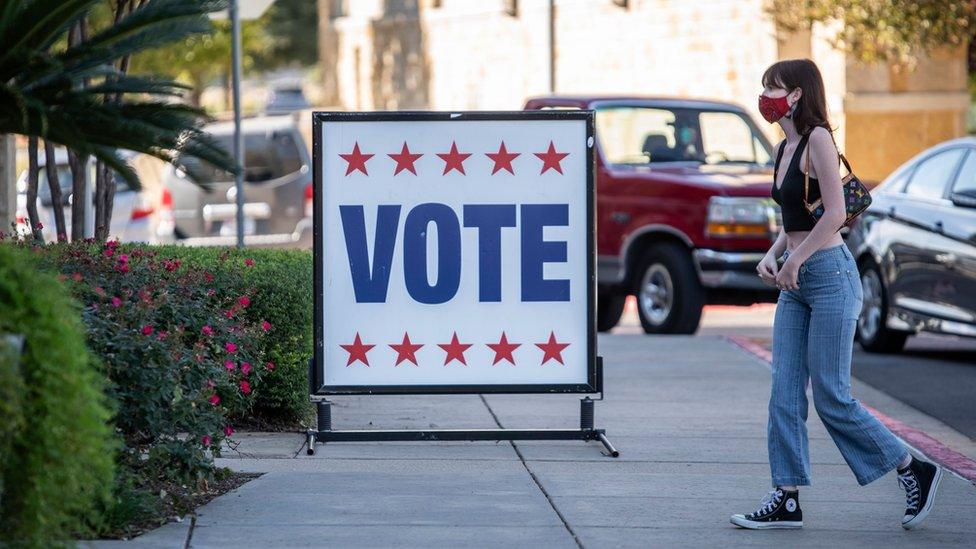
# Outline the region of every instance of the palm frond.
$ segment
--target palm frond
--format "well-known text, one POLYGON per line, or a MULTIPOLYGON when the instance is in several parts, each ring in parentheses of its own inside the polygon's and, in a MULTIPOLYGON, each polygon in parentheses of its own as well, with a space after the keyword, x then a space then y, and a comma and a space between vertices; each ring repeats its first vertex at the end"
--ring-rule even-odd
POLYGON ((89 10, 98 0, 41 0, 21 1, 7 0, 7 3, 17 7, 6 6, 3 12, 4 19, 0 19, 0 53, 0 67, 3 67, 23 51, 47 50, 69 27, 89 10))

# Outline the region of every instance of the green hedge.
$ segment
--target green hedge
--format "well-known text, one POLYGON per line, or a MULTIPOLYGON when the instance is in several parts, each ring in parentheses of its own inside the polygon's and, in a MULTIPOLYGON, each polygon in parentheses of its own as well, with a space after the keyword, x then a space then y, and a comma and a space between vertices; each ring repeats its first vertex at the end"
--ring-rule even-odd
POLYGON ((161 257, 179 258, 187 264, 210 270, 216 278, 215 282, 226 291, 235 294, 250 292, 254 297, 250 307, 241 312, 254 322, 268 321, 271 325, 270 336, 263 339, 265 359, 274 364, 274 369, 266 374, 255 388, 254 419, 265 426, 284 427, 306 422, 312 410, 309 400, 307 375, 308 361, 313 351, 313 269, 311 252, 303 250, 256 249, 236 249, 204 247, 158 246, 151 248, 161 257))
POLYGON ((56 277, 37 271, 32 252, 0 243, 0 337, 16 333, 24 336, 24 350, 18 362, 8 358, 0 363, 0 379, 3 417, 3 437, 7 441, 0 467, 0 538, 13 545, 50 546, 57 541, 87 534, 96 524, 99 511, 107 507, 113 482, 113 457, 116 447, 110 425, 110 406, 103 392, 102 377, 85 346, 85 331, 80 321, 78 308, 56 277), (17 401, 7 400, 10 393, 20 395, 17 401))

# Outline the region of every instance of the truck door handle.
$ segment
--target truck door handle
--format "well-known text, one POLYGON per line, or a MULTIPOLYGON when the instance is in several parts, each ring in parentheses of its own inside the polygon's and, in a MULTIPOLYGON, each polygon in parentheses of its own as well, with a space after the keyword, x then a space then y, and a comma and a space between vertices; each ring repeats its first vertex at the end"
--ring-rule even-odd
POLYGON ((625 224, 630 220, 631 216, 630 214, 623 212, 612 212, 610 218, 615 222, 619 224, 625 224))
POLYGON ((939 233, 943 233, 944 231, 944 227, 943 223, 940 219, 939 221, 935 221, 933 227, 935 231, 939 233))

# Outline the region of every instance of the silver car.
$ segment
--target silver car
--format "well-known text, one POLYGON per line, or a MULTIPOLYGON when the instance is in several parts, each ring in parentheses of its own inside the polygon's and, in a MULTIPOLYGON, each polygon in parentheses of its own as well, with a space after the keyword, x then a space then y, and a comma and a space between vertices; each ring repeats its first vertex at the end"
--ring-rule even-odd
MULTIPOLYGON (((245 119, 241 122, 244 136, 244 224, 245 244, 249 246, 300 247, 311 249, 312 243, 312 177, 309 153, 295 119, 289 116, 245 119)), ((195 159, 186 159, 185 170, 167 166, 162 179, 164 188, 171 193, 174 206, 175 235, 178 241, 187 245, 234 245, 236 241, 236 188, 232 174, 195 159)), ((233 123, 220 121, 205 128, 227 151, 233 152, 233 123)))
MULTIPOLYGON (((108 239, 117 239, 124 242, 140 242, 156 244, 173 242, 172 202, 166 190, 146 184, 141 191, 132 190, 121 177, 116 174, 114 178, 116 189, 113 204, 113 213, 108 239)), ((46 158, 42 151, 38 158, 39 167, 38 180, 38 216, 48 241, 55 240, 55 230, 54 206, 47 177, 46 158)), ((54 151, 62 202, 59 206, 63 208, 66 223, 65 232, 71 234, 71 205, 74 200, 72 193, 72 177, 66 150, 59 148, 54 151)), ((29 234, 27 222, 27 169, 18 176, 17 187, 17 233, 24 236, 29 234)), ((88 162, 90 182, 95 180, 95 162, 88 162)), ((137 156, 125 151, 122 156, 131 162, 137 156)))

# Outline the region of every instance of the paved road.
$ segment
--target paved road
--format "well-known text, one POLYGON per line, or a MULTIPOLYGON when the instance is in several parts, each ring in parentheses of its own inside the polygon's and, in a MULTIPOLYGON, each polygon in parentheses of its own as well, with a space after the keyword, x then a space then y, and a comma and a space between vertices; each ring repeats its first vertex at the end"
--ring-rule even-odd
MULTIPOLYGON (((616 459, 601 455, 598 445, 573 441, 497 443, 335 443, 322 446, 314 457, 304 456, 301 437, 291 434, 242 436, 242 457, 220 460, 219 464, 267 474, 201 508, 194 524, 173 524, 139 538, 134 546, 188 547, 520 547, 787 546, 970 547, 976 534, 976 487, 956 476, 946 476, 933 512, 921 529, 907 533, 898 524, 905 498, 892 473, 866 487, 859 487, 814 412, 809 417, 814 484, 800 495, 807 526, 801 531, 753 532, 736 529, 728 523, 729 513, 753 510, 769 485, 765 435, 769 374, 766 365, 718 336, 669 337, 617 334, 600 337, 600 352, 606 359, 606 400, 597 403, 596 420, 623 453, 616 459)), ((335 398, 335 428, 570 428, 578 426, 578 396, 564 395, 445 395, 335 398)), ((898 419, 915 425, 919 413, 908 408, 898 419)), ((871 392, 855 383, 855 394, 871 392)))

